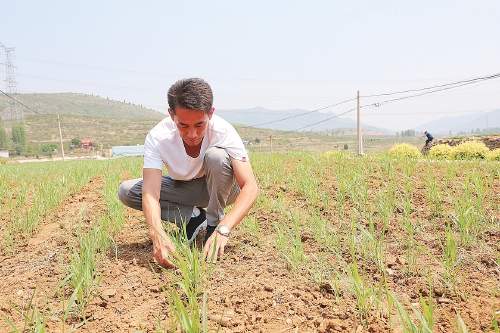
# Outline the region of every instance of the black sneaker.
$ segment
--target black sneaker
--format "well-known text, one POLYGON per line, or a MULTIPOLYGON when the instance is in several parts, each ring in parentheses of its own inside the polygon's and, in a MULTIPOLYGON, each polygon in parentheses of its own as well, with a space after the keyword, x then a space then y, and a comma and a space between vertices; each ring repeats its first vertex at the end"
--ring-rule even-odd
POLYGON ((209 237, 212 235, 216 228, 216 226, 213 226, 207 225, 206 231, 204 239, 204 243, 206 243, 209 237))
POLYGON ((200 214, 196 217, 192 217, 189 221, 186 226, 186 234, 188 242, 190 243, 195 240, 196 237, 200 231, 207 227, 206 213, 203 208, 199 208, 200 214))

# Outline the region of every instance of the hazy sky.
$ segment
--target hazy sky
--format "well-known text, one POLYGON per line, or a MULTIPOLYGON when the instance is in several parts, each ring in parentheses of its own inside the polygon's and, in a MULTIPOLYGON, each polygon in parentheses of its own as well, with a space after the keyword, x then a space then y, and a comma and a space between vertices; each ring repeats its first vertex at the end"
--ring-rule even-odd
MULTIPOLYGON (((94 1, 1 1, 0 42, 15 48, 19 92, 86 92, 142 104, 165 111, 166 89, 177 79, 192 76, 203 77, 212 84, 215 95, 215 107, 220 109, 253 107, 314 109, 355 95, 357 89, 366 94, 421 87, 500 72, 500 1, 329 1, 94 1)), ((430 119, 464 111, 479 111, 500 108, 500 79, 364 111, 364 121, 376 126, 398 128, 412 127, 430 119)), ((330 111, 342 112, 350 105, 330 111)))

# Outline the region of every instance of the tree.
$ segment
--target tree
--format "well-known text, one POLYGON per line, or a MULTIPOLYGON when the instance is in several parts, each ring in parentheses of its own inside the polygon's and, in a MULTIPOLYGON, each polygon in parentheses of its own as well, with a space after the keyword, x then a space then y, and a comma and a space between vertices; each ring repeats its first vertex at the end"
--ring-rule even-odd
POLYGON ((8 141, 7 134, 3 125, 4 124, 0 122, 0 148, 7 148, 8 146, 8 141))
POLYGON ((39 146, 32 144, 27 144, 26 147, 25 152, 25 156, 38 156, 40 152, 40 150, 39 146))
POLYGON ((47 143, 41 145, 41 152, 52 157, 52 156, 57 149, 58 149, 58 145, 53 143, 47 143))
POLYGON ((17 124, 12 127, 12 140, 14 144, 17 144, 21 146, 25 146, 26 142, 26 135, 24 127, 22 124, 17 124))
POLYGON ((73 138, 71 141, 70 148, 76 148, 80 147, 81 143, 81 140, 78 138, 73 138))
POLYGON ((14 144, 15 152, 16 150, 17 155, 21 155, 24 152, 26 144, 26 135, 25 131, 24 126, 23 124, 17 124, 12 127, 12 140, 14 144))

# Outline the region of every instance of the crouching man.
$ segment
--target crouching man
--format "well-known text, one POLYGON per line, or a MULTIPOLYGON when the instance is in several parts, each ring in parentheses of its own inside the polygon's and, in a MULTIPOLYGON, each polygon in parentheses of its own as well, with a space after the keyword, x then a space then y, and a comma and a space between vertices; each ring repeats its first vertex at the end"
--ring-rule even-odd
POLYGON ((208 83, 201 79, 193 78, 176 81, 170 88, 168 92, 169 117, 165 118, 148 133, 145 142, 143 178, 125 181, 119 186, 118 196, 126 206, 143 211, 153 244, 153 256, 159 264, 165 267, 173 267, 168 254, 176 250, 162 226, 162 220, 173 222, 180 228, 185 224, 188 241, 193 241, 200 230, 206 228, 204 255, 215 254, 216 258, 222 256, 233 228, 240 223, 258 197, 258 187, 246 151, 240 137, 234 128, 226 121, 214 114, 212 91, 208 83), (235 203, 230 213, 224 216, 224 208, 231 203, 235 203), (161 175, 164 163, 168 171, 168 176, 161 175))

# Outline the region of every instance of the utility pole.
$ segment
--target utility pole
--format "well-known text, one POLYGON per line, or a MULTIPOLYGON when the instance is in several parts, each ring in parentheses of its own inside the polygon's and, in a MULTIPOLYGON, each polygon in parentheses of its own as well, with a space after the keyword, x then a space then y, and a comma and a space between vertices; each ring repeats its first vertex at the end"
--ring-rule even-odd
POLYGON ((359 89, 357 92, 357 130, 358 150, 358 155, 363 155, 363 146, 361 129, 360 112, 360 98, 359 89))
POLYGON ((272 155, 273 152, 273 148, 272 135, 269 136, 270 144, 270 151, 272 155))
POLYGON ((62 134, 60 122, 60 118, 59 114, 57 115, 58 123, 59 133, 60 141, 62 156, 63 162, 65 159, 64 149, 63 145, 62 134))

